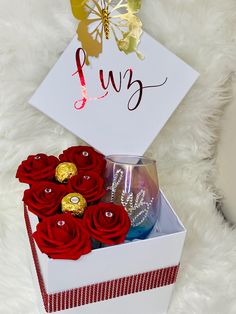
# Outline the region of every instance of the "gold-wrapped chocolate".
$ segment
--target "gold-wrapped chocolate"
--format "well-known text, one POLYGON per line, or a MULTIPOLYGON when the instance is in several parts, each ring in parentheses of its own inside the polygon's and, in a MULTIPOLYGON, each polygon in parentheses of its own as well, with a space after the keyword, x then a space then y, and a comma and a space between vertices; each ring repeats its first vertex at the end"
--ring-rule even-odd
POLYGON ((77 175, 78 172, 77 171, 76 165, 74 163, 66 162, 61 162, 56 168, 55 172, 55 176, 56 180, 60 182, 61 183, 67 183, 68 180, 73 176, 77 175))
POLYGON ((68 194, 63 198, 61 202, 62 212, 69 212, 74 215, 79 217, 83 216, 83 214, 87 205, 85 198, 80 194, 78 193, 72 193, 68 194))

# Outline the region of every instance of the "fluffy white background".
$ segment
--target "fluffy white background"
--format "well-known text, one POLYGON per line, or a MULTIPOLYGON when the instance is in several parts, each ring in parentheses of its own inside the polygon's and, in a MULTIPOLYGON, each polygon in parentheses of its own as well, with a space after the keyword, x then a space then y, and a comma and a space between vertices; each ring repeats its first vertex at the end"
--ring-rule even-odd
MULTIPOLYGON (((148 154, 157 158, 161 184, 163 188, 188 230, 188 234, 182 260, 182 267, 169 313, 182 314, 188 313, 227 314, 236 313, 236 231, 229 226, 215 208, 215 196, 213 191, 214 157, 215 143, 217 139, 217 126, 223 110, 231 96, 231 75, 236 69, 235 36, 236 22, 236 0, 144 0, 142 14, 145 27, 151 34, 200 72, 201 76, 197 83, 155 141, 148 154)), ((76 24, 71 15, 68 0, 0 0, 0 155, 1 182, 0 190, 0 314, 37 314, 35 294, 28 265, 27 246, 21 199, 24 186, 14 179, 17 165, 30 154, 42 151, 51 154, 57 154, 65 148, 80 141, 45 116, 29 106, 27 101, 64 49, 74 34, 76 24)), ((127 309, 127 314, 134 314, 127 309)))

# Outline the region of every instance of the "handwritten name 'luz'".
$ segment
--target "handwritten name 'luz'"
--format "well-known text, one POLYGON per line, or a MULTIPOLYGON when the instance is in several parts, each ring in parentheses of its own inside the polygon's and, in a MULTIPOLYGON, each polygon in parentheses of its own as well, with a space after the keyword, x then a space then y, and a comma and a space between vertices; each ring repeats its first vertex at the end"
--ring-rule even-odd
POLYGON ((156 88, 160 87, 165 85, 168 79, 166 76, 165 80, 161 83, 156 85, 152 85, 144 86, 143 82, 139 79, 133 79, 134 74, 131 68, 127 69, 123 74, 119 71, 119 79, 115 82, 113 71, 109 71, 107 81, 105 78, 104 70, 101 69, 99 72, 99 79, 101 87, 104 92, 102 95, 95 97, 89 97, 87 89, 86 81, 84 73, 83 68, 85 64, 86 57, 86 53, 83 48, 78 48, 76 52, 76 57, 77 71, 71 75, 73 76, 78 75, 81 89, 82 97, 74 102, 74 106, 76 110, 80 110, 84 108, 88 101, 93 101, 103 99, 108 96, 111 89, 117 93, 121 92, 122 86, 124 80, 126 83, 126 87, 127 91, 134 91, 128 101, 127 107, 130 112, 137 109, 141 103, 143 95, 145 89, 156 88))

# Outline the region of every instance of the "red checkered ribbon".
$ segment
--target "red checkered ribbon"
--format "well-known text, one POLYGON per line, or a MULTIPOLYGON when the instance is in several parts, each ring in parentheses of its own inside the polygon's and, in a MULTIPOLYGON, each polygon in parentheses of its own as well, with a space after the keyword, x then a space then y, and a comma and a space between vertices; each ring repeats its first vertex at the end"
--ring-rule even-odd
POLYGON ((39 284, 45 308, 46 312, 50 313, 96 302, 102 301, 135 293, 173 284, 176 280, 178 272, 179 265, 174 266, 138 274, 112 280, 65 291, 49 294, 47 293, 42 276, 34 240, 32 236, 32 231, 28 214, 27 208, 25 207, 24 211, 26 226, 28 234, 36 270, 39 284))

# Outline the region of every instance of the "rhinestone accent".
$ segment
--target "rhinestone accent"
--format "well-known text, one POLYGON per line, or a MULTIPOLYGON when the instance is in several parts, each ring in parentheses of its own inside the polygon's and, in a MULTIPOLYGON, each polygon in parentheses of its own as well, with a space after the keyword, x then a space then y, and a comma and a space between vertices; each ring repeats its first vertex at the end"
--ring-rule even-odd
POLYGON ((52 191, 52 189, 50 188, 45 188, 44 192, 45 190, 45 193, 51 193, 52 191))
POLYGON ((131 218, 131 225, 134 227, 136 227, 142 224, 146 219, 148 215, 148 211, 144 210, 143 210, 137 214, 132 220, 131 218), (140 218, 140 220, 137 219, 140 218))
POLYGON ((57 225, 60 226, 60 227, 65 225, 65 221, 61 220, 57 222, 57 225))
POLYGON ((82 155, 86 157, 90 154, 86 151, 83 151, 82 154, 82 155))
POLYGON ((37 155, 33 158, 37 160, 41 158, 41 157, 37 155))
POLYGON ((91 177, 86 175, 82 177, 85 178, 83 179, 89 180, 90 178, 91 177))
POLYGON ((113 213, 111 212, 105 212, 105 216, 109 218, 113 217, 113 213))
POLYGON ((136 227, 140 225, 145 221, 148 216, 149 211, 152 205, 154 198, 153 198, 148 202, 145 201, 145 196, 146 192, 142 189, 137 194, 134 201, 134 195, 132 192, 130 193, 125 197, 126 194, 124 190, 122 191, 121 198, 121 203, 125 208, 131 219, 131 223, 132 227, 136 227), (136 215, 136 210, 140 210, 140 212, 136 215))
POLYGON ((71 203, 75 204, 79 203, 80 199, 77 197, 75 196, 70 199, 71 203))
MULTIPOLYGON (((120 202, 127 212, 131 220, 131 223, 132 227, 137 227, 143 224, 146 219, 147 219, 149 211, 150 210, 154 200, 154 198, 151 198, 150 201, 145 201, 146 193, 145 189, 141 189, 136 195, 133 192, 127 193, 123 190, 120 197, 120 202)), ((124 176, 124 172, 122 169, 118 169, 114 175, 113 178, 112 185, 106 188, 111 191, 111 202, 114 202, 118 186, 119 186, 124 176)))
POLYGON ((106 188, 107 190, 111 190, 111 202, 115 201, 114 200, 117 188, 121 182, 123 178, 124 174, 124 171, 122 169, 118 169, 115 174, 113 178, 112 185, 106 188))

